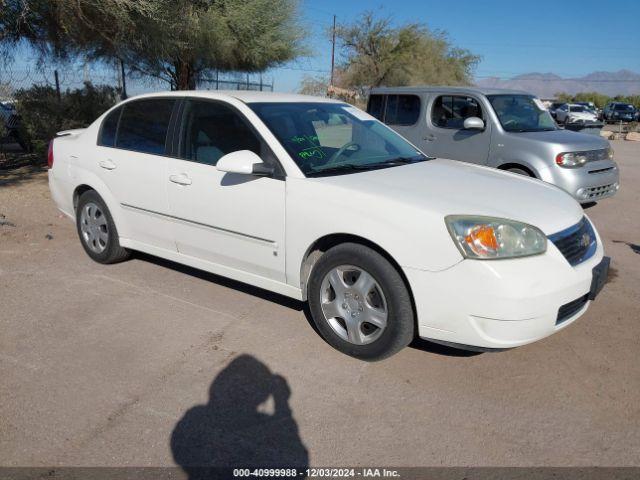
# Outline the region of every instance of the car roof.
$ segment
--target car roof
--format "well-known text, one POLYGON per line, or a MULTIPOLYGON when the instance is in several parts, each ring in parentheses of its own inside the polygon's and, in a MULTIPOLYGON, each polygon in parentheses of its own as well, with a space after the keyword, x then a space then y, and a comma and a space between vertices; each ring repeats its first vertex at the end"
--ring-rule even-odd
POLYGON ((310 103, 345 103, 341 101, 324 97, 320 97, 298 94, 257 91, 215 90, 190 90, 185 91, 169 91, 144 94, 129 98, 128 100, 159 97, 183 97, 213 99, 217 99, 221 100, 234 98, 245 103, 299 103, 303 102, 310 103))
POLYGON ((522 90, 470 86, 414 86, 410 87, 378 87, 371 89, 370 94, 412 93, 440 93, 463 94, 496 95, 503 94, 513 94, 534 95, 530 93, 522 90))

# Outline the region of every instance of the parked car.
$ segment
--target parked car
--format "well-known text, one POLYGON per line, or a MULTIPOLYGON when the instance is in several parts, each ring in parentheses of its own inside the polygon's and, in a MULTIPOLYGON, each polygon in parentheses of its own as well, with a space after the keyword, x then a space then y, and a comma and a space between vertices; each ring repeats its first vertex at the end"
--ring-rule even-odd
POLYGON ((372 89, 367 109, 373 116, 386 123, 429 155, 484 165, 536 178, 560 187, 583 204, 613 196, 619 188, 619 170, 613 159, 613 151, 607 141, 598 136, 559 129, 539 99, 523 91, 466 87, 397 87, 372 89))
POLYGON ((593 123, 598 121, 596 114, 584 105, 576 104, 564 104, 556 110, 556 119, 561 123, 582 123, 591 122, 593 123))
POLYGON ((63 132, 51 142, 48 156, 50 192, 59 209, 75 221, 84 251, 98 263, 112 263, 126 259, 131 250, 138 250, 308 302, 313 321, 328 343, 346 354, 368 360, 381 359, 398 351, 418 336, 468 349, 503 349, 530 343, 563 329, 582 315, 603 286, 609 268, 598 233, 577 202, 554 186, 498 170, 430 157, 368 114, 340 101, 296 95, 255 92, 201 92, 156 93, 130 99, 111 109, 86 129, 63 132))
POLYGON ((583 106, 594 113, 597 113, 597 109, 598 110, 594 102, 581 102, 577 101, 572 103, 583 106))
POLYGON ((28 150, 29 146, 27 141, 23 137, 20 130, 20 119, 12 102, 8 101, 0 101, 0 142, 7 143, 18 143, 23 150, 28 150))
POLYGON ((630 122, 634 120, 636 111, 634 106, 630 104, 618 102, 611 102, 606 105, 603 111, 603 120, 611 122, 630 122))
POLYGON ((549 105, 548 110, 551 116, 555 119, 556 117, 556 110, 563 105, 564 105, 564 102, 554 102, 549 105))

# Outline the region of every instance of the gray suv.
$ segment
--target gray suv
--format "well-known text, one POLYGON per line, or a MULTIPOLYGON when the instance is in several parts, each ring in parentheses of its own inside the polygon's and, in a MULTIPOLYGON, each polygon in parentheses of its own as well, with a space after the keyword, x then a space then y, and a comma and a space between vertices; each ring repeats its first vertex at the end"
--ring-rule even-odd
POLYGON ((613 159, 613 150, 604 138, 560 129, 539 99, 524 91, 467 87, 389 87, 372 89, 366 110, 373 116, 384 122, 429 155, 485 165, 533 177, 555 185, 565 190, 581 203, 587 203, 613 196, 619 188, 619 170, 613 159))

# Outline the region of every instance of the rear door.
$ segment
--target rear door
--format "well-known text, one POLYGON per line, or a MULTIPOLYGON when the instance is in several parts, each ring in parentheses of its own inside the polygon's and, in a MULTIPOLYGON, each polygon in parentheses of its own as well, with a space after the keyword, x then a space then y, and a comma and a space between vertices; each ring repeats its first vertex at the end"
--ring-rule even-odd
POLYGON ((491 124, 480 102, 475 96, 467 95, 433 94, 429 100, 426 113, 427 127, 425 132, 423 149, 426 153, 441 158, 445 158, 480 164, 486 164, 489 152, 491 137, 491 124), (467 130, 463 128, 464 120, 471 117, 478 117, 485 122, 485 130, 467 130))
POLYGON ((281 282, 285 281, 285 259, 284 252, 286 183, 273 153, 244 116, 237 108, 223 101, 199 99, 185 100, 178 136, 177 158, 168 159, 168 167, 164 180, 167 189, 173 230, 178 250, 182 254, 227 267, 226 275, 237 278, 232 272, 239 271, 281 282), (278 173, 270 177, 226 173, 216 170, 216 163, 223 155, 240 150, 250 150, 259 155, 265 163, 273 165, 278 173))
POLYGON ((102 126, 97 151, 98 174, 110 190, 122 209, 121 217, 126 224, 122 230, 128 232, 130 239, 155 247, 175 251, 175 246, 166 216, 169 212, 166 187, 167 167, 167 138, 172 115, 177 102, 174 98, 146 98, 128 102, 112 112, 105 119, 102 126))

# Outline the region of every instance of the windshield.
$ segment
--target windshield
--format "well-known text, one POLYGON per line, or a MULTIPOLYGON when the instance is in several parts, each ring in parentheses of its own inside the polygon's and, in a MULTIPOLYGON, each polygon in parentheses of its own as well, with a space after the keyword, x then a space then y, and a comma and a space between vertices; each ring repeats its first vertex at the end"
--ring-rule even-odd
POLYGON ((328 103, 254 103, 249 105, 281 143, 306 176, 331 175, 380 168, 386 168, 404 164, 427 160, 427 157, 397 134, 366 113, 348 104, 328 103))
POLYGON ((625 104, 618 104, 613 108, 618 111, 633 111, 634 109, 635 108, 631 105, 625 104))
POLYGON ((532 96, 526 95, 489 95, 488 98, 503 128, 509 132, 524 132, 549 131, 558 129, 555 122, 549 113, 538 99, 532 96))
POLYGON ((570 108, 570 112, 585 112, 586 110, 584 106, 578 105, 580 106, 571 106, 570 108))

